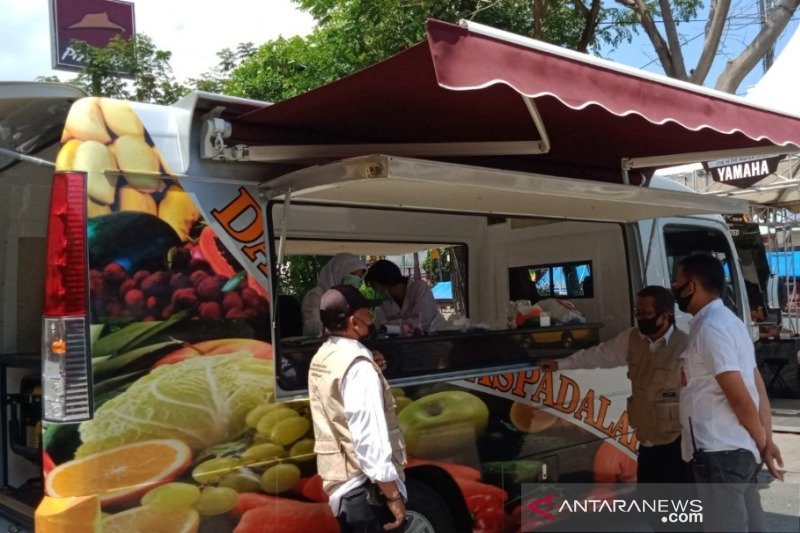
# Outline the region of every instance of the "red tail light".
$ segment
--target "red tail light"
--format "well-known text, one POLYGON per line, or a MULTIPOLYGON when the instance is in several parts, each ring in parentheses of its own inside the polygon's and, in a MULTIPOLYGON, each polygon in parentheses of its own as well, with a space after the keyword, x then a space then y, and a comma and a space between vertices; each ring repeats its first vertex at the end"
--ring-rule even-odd
POLYGON ((84 174, 76 173, 56 173, 53 179, 48 223, 47 244, 47 268, 43 314, 50 317, 57 316, 86 315, 87 252, 86 247, 86 183, 84 174))
POLYGON ((48 218, 47 257, 43 327, 42 366, 43 420, 55 422, 75 422, 89 419, 92 415, 92 400, 91 361, 88 342, 87 301, 87 279, 88 275, 86 222, 87 212, 86 177, 79 173, 56 173, 53 178, 48 218))

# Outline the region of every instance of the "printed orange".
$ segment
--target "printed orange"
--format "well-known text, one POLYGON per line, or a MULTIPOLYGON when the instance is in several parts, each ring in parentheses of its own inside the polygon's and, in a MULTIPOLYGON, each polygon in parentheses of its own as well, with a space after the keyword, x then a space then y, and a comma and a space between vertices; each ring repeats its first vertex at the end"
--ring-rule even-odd
POLYGON ((148 506, 141 506, 109 516, 103 520, 103 533, 194 533, 198 531, 200 520, 198 512, 192 508, 168 511, 158 510, 148 506))
POLYGON ((35 514, 35 530, 39 533, 49 533, 102 532, 101 517, 101 512, 98 498, 94 496, 71 498, 52 498, 45 496, 37 508, 35 514))
POLYGON ((558 419, 558 417, 542 409, 520 402, 516 402, 511 406, 509 417, 514 426, 519 430, 528 433, 539 433, 551 427, 558 419))
POLYGON ((61 464, 51 471, 46 480, 46 491, 48 495, 56 498, 77 496, 98 495, 102 504, 109 505, 136 498, 154 486, 171 480, 185 470, 191 462, 191 449, 182 441, 171 439, 160 439, 132 443, 89 455, 61 464))

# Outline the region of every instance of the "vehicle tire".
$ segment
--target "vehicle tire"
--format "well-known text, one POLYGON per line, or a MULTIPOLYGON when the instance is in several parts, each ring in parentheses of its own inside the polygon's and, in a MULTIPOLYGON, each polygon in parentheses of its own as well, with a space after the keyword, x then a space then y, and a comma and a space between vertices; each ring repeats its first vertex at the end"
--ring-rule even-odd
POLYGON ((407 485, 409 499, 407 503, 407 524, 404 533, 457 533, 456 522, 450 512, 450 508, 445 500, 427 484, 409 478, 407 485))

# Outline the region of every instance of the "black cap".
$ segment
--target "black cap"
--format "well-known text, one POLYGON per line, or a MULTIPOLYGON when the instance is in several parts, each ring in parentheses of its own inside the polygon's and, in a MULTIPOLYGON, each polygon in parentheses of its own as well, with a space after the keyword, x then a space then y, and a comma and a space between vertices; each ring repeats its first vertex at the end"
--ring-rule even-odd
POLYGON ((323 324, 329 331, 338 331, 346 328, 346 319, 354 314, 358 309, 365 308, 373 308, 380 304, 380 300, 370 300, 364 297, 359 290, 350 285, 335 286, 323 293, 320 303, 320 317, 323 324))

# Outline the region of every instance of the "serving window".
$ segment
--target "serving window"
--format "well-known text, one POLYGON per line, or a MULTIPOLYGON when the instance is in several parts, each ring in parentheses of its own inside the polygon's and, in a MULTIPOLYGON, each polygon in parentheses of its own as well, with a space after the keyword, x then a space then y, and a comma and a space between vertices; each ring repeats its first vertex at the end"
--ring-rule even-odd
MULTIPOLYGON (((326 265, 340 253, 354 254, 367 268, 382 258, 396 263, 403 275, 426 284, 435 301, 439 315, 432 323, 414 327, 386 328, 373 338, 363 341, 368 348, 382 352, 387 362, 385 374, 392 384, 405 385, 477 376, 492 372, 528 368, 539 358, 565 355, 579 348, 597 343, 600 324, 561 325, 535 328, 529 327, 509 328, 504 324, 491 324, 483 318, 495 305, 488 291, 480 297, 469 297, 470 278, 475 275, 472 286, 484 291, 492 283, 479 271, 480 263, 470 264, 470 240, 486 223, 484 218, 435 213, 390 212, 364 208, 299 205, 290 207, 287 217, 282 204, 273 204, 268 212, 272 247, 272 272, 274 301, 273 344, 277 382, 276 395, 279 399, 305 395, 309 362, 329 332, 316 336, 304 331, 303 299, 311 291, 323 292, 317 284, 326 265), (413 238, 401 239, 402 234, 413 238)), ((363 283, 359 289, 370 299, 378 296, 371 285, 363 283)), ((551 265, 553 272, 567 274, 574 265, 551 265)), ((507 294, 496 294, 495 298, 507 302, 507 294)), ((376 319, 382 311, 382 307, 375 312, 376 319)))

